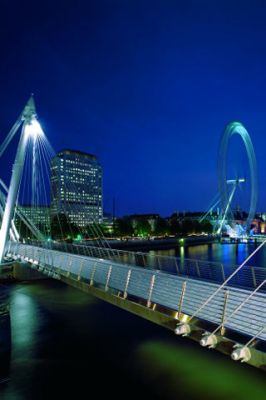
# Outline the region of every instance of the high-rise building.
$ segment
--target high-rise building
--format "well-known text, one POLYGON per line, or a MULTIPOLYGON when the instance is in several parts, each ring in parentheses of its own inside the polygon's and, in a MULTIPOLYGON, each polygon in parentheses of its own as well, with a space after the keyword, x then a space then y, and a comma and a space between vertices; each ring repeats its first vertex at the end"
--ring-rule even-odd
POLYGON ((55 217, 56 215, 65 214, 69 221, 80 227, 84 227, 89 224, 94 223, 101 223, 103 219, 102 192, 102 168, 95 156, 84 152, 66 149, 58 153, 51 161, 51 218, 55 217))
MULTIPOLYGON (((51 234, 50 233, 50 208, 49 206, 41 205, 37 206, 25 205, 19 205, 18 207, 18 211, 20 211, 24 217, 28 220, 34 225, 45 235, 51 234)), ((21 223, 21 218, 16 213, 15 220, 15 224, 18 230, 19 231, 21 223)))

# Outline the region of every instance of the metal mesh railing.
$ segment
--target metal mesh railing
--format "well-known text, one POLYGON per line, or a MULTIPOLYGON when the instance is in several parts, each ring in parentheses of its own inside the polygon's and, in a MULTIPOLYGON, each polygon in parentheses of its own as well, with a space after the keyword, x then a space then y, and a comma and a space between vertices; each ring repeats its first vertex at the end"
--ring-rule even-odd
MULTIPOLYGON (((223 283, 239 266, 230 266, 226 267, 221 263, 209 261, 159 255, 141 252, 133 252, 113 249, 79 245, 75 244, 48 242, 34 242, 33 244, 50 249, 107 260, 118 262, 122 264, 135 266, 162 271, 172 274, 183 276, 189 276, 194 278, 214 282, 223 283)), ((266 278, 266 268, 254 266, 244 266, 228 283, 229 286, 236 286, 254 289, 266 278)), ((266 286, 260 289, 266 292, 266 286)))
POLYGON ((25 262, 29 262, 31 266, 52 277, 63 275, 71 279, 82 281, 90 285, 100 285, 104 290, 113 289, 121 292, 124 296, 128 294, 147 301, 147 307, 152 303, 162 305, 178 312, 197 317, 202 320, 210 321, 216 325, 218 329, 225 327, 252 337, 256 337, 265 341, 266 337, 265 331, 260 328, 266 324, 266 316, 263 311, 266 306, 266 294, 259 291, 260 287, 265 286, 263 281, 257 286, 257 290, 244 289, 226 285, 221 288, 219 284, 183 276, 176 277, 175 275, 148 268, 144 268, 113 262, 99 258, 91 257, 26 245, 11 243, 8 252, 11 256, 25 262))

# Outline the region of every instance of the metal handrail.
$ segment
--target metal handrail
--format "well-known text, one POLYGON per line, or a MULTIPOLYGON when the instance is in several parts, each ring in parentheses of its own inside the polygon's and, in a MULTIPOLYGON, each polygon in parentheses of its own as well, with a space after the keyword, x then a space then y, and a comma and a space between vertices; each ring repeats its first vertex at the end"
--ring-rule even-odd
POLYGON ((190 321, 214 298, 216 294, 217 294, 224 288, 226 284, 228 284, 231 279, 244 267, 247 262, 248 261, 259 251, 261 247, 263 247, 266 242, 266 240, 264 240, 254 251, 253 253, 249 255, 246 259, 223 283, 223 284, 219 286, 217 290, 200 306, 190 318, 190 321))
MULTIPOLYGON (((80 255, 68 254, 59 251, 39 248, 27 245, 13 243, 10 247, 10 254, 19 256, 21 260, 29 261, 33 267, 36 262, 41 266, 41 272, 52 274, 56 273, 77 280, 83 279, 90 284, 101 284, 107 291, 110 283, 111 288, 127 293, 146 300, 148 305, 154 302, 173 309, 177 312, 192 315, 198 308, 204 299, 208 298, 219 286, 216 284, 184 277, 179 277, 177 280, 173 275, 158 271, 136 267, 122 265, 115 261, 103 260, 97 259, 97 263, 93 258, 80 255), (117 286, 113 286, 112 275, 117 281, 117 286), (186 290, 182 292, 182 287, 186 281, 186 290), (83 275, 80 274, 83 268, 83 275), (108 284, 106 287, 107 278, 108 284)), ((252 337, 266 321, 266 316, 262 314, 260 318, 255 318, 259 305, 251 304, 253 320, 250 326, 250 308, 242 310, 241 318, 237 318, 226 327, 237 330, 252 337)), ((223 316, 224 297, 222 293, 216 296, 208 307, 200 312, 198 318, 209 321, 220 327, 223 320, 223 326, 226 321, 223 316)), ((235 298, 235 301, 231 302, 230 310, 234 307, 242 308, 255 293, 245 290, 232 287, 229 299, 235 298), (241 307, 236 303, 241 302, 241 307), (243 302, 243 295, 245 298, 243 302)), ((266 300, 266 293, 261 293, 258 299, 261 299, 261 304, 265 304, 266 300)), ((259 284, 257 291, 260 289, 259 284)))
POLYGON ((222 263, 205 260, 201 260, 160 255, 152 255, 148 253, 138 252, 131 252, 123 250, 119 250, 113 249, 111 253, 109 249, 92 246, 84 246, 76 244, 66 244, 46 242, 33 242, 44 248, 53 248, 57 250, 65 252, 70 251, 87 256, 102 258, 113 261, 117 261, 123 264, 158 270, 180 276, 190 276, 198 279, 221 283, 227 282, 230 285, 251 288, 256 288, 262 278, 266 278, 266 269, 259 267, 251 267, 243 264, 239 273, 239 266, 232 266, 225 269, 222 263), (255 276, 248 276, 249 270, 255 276))
POLYGON ((266 282, 266 280, 264 280, 253 292, 248 295, 238 307, 236 307, 232 313, 224 319, 223 323, 218 326, 212 333, 213 334, 215 334, 222 326, 224 324, 229 320, 236 314, 237 314, 240 309, 255 295, 258 291, 266 282))

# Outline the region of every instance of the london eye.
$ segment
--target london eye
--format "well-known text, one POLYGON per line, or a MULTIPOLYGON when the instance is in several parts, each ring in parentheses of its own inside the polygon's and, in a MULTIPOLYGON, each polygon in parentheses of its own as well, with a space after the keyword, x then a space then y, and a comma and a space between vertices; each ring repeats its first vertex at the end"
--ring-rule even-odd
MULTIPOLYGON (((255 215, 258 195, 257 170, 257 166, 254 148, 249 133, 241 122, 234 121, 229 123, 226 127, 221 138, 218 153, 218 175, 219 193, 221 208, 217 223, 216 233, 220 234, 225 229, 235 230, 234 223, 234 212, 235 210, 233 206, 234 202, 238 201, 239 208, 239 199, 244 197, 246 214, 245 223, 241 229, 240 235, 249 235, 251 225, 255 215), (245 152, 246 164, 246 168, 244 174, 239 165, 239 159, 235 151, 232 158, 230 160, 230 153, 233 143, 233 137, 241 141, 237 143, 238 147, 242 147, 242 157, 245 152)), ((240 233, 235 232, 236 236, 240 233)))

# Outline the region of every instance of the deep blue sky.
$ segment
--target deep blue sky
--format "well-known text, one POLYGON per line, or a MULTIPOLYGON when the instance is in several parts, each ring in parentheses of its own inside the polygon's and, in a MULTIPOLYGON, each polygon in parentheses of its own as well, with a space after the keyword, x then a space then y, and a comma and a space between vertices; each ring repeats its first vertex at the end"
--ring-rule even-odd
POLYGON ((112 209, 112 197, 116 199, 117 214, 156 212, 166 215, 176 210, 204 210, 217 191, 217 153, 220 136, 227 122, 234 120, 242 121, 252 137, 257 157, 259 177, 259 211, 266 210, 266 169, 265 164, 266 138, 266 1, 203 0, 171 1, 122 0, 66 1, 20 1, 0 0, 0 130, 2 140, 23 107, 30 93, 34 92, 39 118, 55 150, 67 147, 97 154, 104 169, 104 203, 107 211, 112 209))

